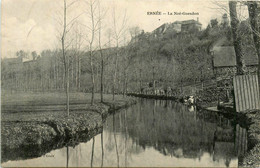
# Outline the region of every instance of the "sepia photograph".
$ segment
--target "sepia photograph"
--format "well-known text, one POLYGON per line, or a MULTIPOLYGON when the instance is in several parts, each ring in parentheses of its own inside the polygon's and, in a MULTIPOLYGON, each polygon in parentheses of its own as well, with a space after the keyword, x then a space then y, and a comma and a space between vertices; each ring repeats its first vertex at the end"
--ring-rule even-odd
POLYGON ((1 167, 123 167, 224 168, 228 167, 235 168, 241 167, 260 168, 260 1, 248 0, 89 0, 0 0, 1 6, 1 90, 1 167))

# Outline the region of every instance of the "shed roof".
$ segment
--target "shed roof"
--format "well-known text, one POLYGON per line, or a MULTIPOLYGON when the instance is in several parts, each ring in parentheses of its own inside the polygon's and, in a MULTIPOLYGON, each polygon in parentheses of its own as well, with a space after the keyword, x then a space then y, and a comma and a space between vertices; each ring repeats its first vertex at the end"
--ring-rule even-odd
MULTIPOLYGON (((235 53, 234 46, 221 46, 217 47, 214 47, 213 51, 214 53, 213 64, 214 62, 214 67, 225 67, 236 66, 236 57, 235 53)), ((252 65, 257 65, 258 63, 258 58, 255 51, 254 47, 250 46, 246 46, 248 47, 245 47, 244 52, 245 63, 247 66, 252 65)))

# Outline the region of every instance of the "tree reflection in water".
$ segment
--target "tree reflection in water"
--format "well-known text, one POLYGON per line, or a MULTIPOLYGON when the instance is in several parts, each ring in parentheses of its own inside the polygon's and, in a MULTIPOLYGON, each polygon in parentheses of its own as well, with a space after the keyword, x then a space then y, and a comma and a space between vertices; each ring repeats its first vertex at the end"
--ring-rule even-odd
MULTIPOLYGON (((113 114, 113 128, 114 138, 116 150, 117 160, 117 164, 119 168, 119 159, 118 148, 117 143, 116 136, 115 132, 116 134, 115 127, 115 114, 113 114)), ((120 124, 120 121, 119 122, 120 124)))
MULTIPOLYGON (((211 116, 200 112, 195 111, 195 109, 189 110, 188 107, 182 105, 177 103, 171 102, 153 100, 145 101, 140 101, 140 106, 136 109, 131 109, 131 114, 126 112, 126 119, 122 120, 122 122, 130 122, 128 132, 124 131, 127 134, 135 141, 137 145, 142 147, 144 149, 147 147, 153 147, 160 152, 165 155, 169 155, 178 157, 191 158, 201 158, 204 152, 212 153, 214 132, 218 126, 216 118, 214 119, 215 116, 211 116), (152 111, 152 115, 148 114, 152 111), (174 108, 169 108, 170 105, 174 108)), ((113 118, 114 122, 117 122, 121 116, 116 114, 113 118)), ((225 129, 232 129, 231 125, 227 125, 222 128, 225 129)), ((110 130, 109 126, 107 129, 110 130)), ((120 124, 116 126, 120 126, 120 124)), ((233 154, 233 158, 235 157, 233 154)))
MULTIPOLYGON (((101 138, 101 152, 102 152, 101 156, 102 154, 101 159, 101 168, 103 167, 104 157, 104 144, 103 146, 104 142, 103 138, 104 140, 103 135, 104 130, 102 127, 101 138)), ((104 123, 104 119, 103 114, 101 115, 102 119, 102 123, 104 123)))
POLYGON ((101 133, 101 148, 102 152, 101 163, 101 167, 103 167, 104 158, 104 154, 103 141, 103 130, 101 133))
POLYGON ((126 113, 127 112, 125 108, 124 113, 124 119, 125 123, 124 121, 125 125, 124 123, 125 129, 125 167, 127 167, 127 134, 128 130, 127 132, 127 126, 126 113))
POLYGON ((91 162, 90 166, 93 167, 93 163, 94 151, 95 141, 95 137, 93 137, 92 140, 92 149, 91 158, 91 162))
POLYGON ((67 148, 66 152, 67 150, 67 154, 66 165, 67 168, 69 167, 69 146, 67 144, 66 148, 67 148))
MULTIPOLYGON (((57 160, 61 159, 66 160, 66 166, 74 166, 85 167, 90 165, 92 167, 113 167, 144 166, 148 167, 153 166, 166 166, 170 167, 179 166, 177 167, 188 166, 201 167, 206 165, 210 167, 216 166, 220 167, 237 166, 237 152, 241 157, 247 149, 246 130, 241 128, 237 125, 235 130, 234 121, 230 121, 218 114, 205 112, 195 109, 190 110, 187 106, 171 101, 167 101, 149 100, 141 99, 138 104, 109 116, 104 124, 102 133, 92 138, 93 141, 83 142, 73 148, 68 145, 61 149, 50 151, 56 156, 51 167, 60 167, 64 165, 57 165, 57 160), (102 143, 95 143, 95 141, 102 143)), ((40 162, 44 163, 46 158, 37 158, 39 166, 40 162)), ((47 162, 50 163, 50 157, 47 162)), ((7 167, 12 164, 6 164, 7 167)), ((30 162, 26 159, 26 163, 30 162)))

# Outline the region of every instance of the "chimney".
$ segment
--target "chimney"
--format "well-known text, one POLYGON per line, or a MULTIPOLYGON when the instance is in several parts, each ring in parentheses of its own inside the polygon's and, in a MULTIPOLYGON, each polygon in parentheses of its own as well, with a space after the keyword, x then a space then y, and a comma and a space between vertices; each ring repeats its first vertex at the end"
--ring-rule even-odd
POLYGON ((199 17, 197 17, 197 22, 199 22, 199 17))

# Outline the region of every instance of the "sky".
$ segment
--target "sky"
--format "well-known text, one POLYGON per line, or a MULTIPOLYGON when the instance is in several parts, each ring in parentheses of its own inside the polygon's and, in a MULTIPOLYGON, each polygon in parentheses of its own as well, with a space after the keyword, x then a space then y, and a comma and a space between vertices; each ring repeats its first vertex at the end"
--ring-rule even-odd
MULTIPOLYGON (((1 17, 2 53, 1 51, 2 57, 15 57, 15 52, 19 50, 32 51, 36 51, 39 53, 45 49, 52 49, 59 48, 60 46, 58 39, 60 28, 58 22, 62 12, 62 0, 2 0, 1 17)), ((112 9, 115 8, 115 12, 118 17, 118 23, 119 25, 126 11, 128 22, 127 23, 128 27, 138 26, 146 32, 150 32, 166 22, 171 22, 192 19, 199 20, 202 24, 202 28, 206 28, 211 19, 216 18, 220 18, 226 11, 217 7, 213 1, 207 0, 196 0, 198 1, 186 0, 101 0, 102 11, 105 11, 104 22, 103 24, 105 28, 111 27, 112 9), (163 13, 173 12, 192 12, 199 13, 199 15, 147 15, 147 12, 155 12, 159 11, 163 13)), ((74 3, 68 12, 68 20, 79 15, 83 12, 87 12, 88 8, 84 2, 84 0, 79 0, 79 2, 74 3)), ((78 19, 80 23, 89 24, 89 20, 87 14, 83 14, 78 19)), ((103 31, 103 38, 105 38, 105 31, 103 31)), ((228 3, 224 0, 224 6, 228 3)))

